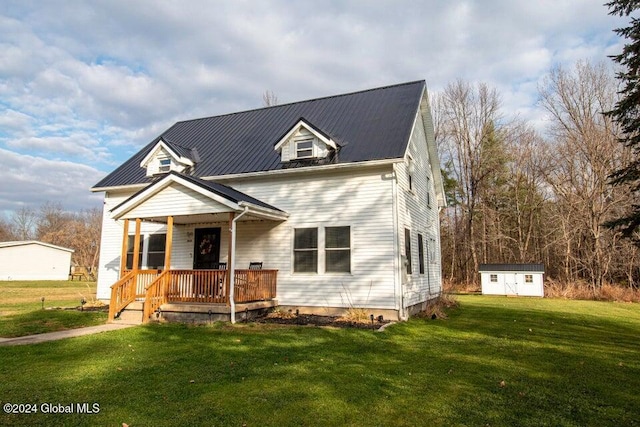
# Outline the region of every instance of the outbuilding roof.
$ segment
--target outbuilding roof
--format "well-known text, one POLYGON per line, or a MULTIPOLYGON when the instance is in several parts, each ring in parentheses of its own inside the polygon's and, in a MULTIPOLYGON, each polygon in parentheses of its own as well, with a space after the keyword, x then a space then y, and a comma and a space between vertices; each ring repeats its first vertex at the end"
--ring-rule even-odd
POLYGON ((480 264, 479 268, 479 272, 537 272, 544 273, 544 264, 480 264))
POLYGON ((374 89, 206 118, 178 122, 161 134, 123 164, 95 185, 94 190, 117 186, 152 183, 153 178, 146 175, 145 169, 140 167, 140 162, 161 139, 170 143, 183 153, 197 152, 198 160, 192 174, 200 178, 283 169, 288 167, 281 162, 280 154, 274 148, 274 144, 302 118, 323 134, 330 135, 340 148, 330 161, 336 164, 400 158, 404 156, 414 122, 426 85, 423 80, 374 89))
POLYGON ((33 240, 27 241, 10 241, 0 242, 0 248, 9 247, 21 246, 32 245, 38 245, 55 249, 72 253, 75 251, 72 249, 63 247, 51 244, 33 240))

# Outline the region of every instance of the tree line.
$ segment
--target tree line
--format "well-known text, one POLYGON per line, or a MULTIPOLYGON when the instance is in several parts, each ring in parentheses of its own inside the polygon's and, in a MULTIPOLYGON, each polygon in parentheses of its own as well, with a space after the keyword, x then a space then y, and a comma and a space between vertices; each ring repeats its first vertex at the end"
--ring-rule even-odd
POLYGON ((595 290, 609 282, 636 288, 640 282, 640 253, 631 240, 622 238, 622 232, 605 226, 630 210, 634 202, 634 193, 627 184, 611 186, 610 176, 632 160, 633 154, 630 148, 620 143, 621 129, 606 112, 611 111, 619 99, 617 83, 612 69, 603 63, 596 64, 583 61, 568 69, 559 67, 551 70, 538 88, 540 105, 546 112, 544 132, 521 119, 502 115, 500 93, 484 84, 474 85, 464 81, 454 81, 432 99, 436 138, 442 158, 444 180, 448 206, 441 214, 443 263, 443 277, 451 282, 477 283, 480 263, 543 263, 548 277, 562 281, 587 283, 595 290))
POLYGON ((65 211, 60 203, 46 202, 37 209, 22 207, 4 218, 0 217, 0 241, 13 241, 36 240, 67 248, 73 249, 72 260, 73 265, 87 268, 90 272, 96 272, 99 254, 102 222, 102 211, 98 208, 87 209, 76 212, 65 211))

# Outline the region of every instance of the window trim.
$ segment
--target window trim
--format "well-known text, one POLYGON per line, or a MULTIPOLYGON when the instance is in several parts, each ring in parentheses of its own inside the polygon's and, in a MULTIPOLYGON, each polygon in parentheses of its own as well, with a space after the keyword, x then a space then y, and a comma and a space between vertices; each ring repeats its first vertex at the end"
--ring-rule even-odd
POLYGON ((324 272, 328 274, 352 274, 352 249, 353 245, 351 227, 350 225, 331 225, 322 227, 323 229, 323 244, 325 253, 324 256, 324 272), (348 229, 349 236, 349 247, 341 247, 331 248, 327 247, 327 228, 344 228, 348 229), (336 252, 340 251, 344 252, 348 252, 349 260, 349 271, 331 271, 327 268, 329 267, 327 252, 332 252, 332 251, 336 252))
POLYGON ((158 173, 167 173, 171 171, 171 169, 172 163, 171 158, 158 158, 158 173))
POLYGON ((319 231, 319 227, 302 226, 293 228, 292 239, 293 237, 292 248, 292 268, 291 270, 293 274, 318 274, 320 265, 319 258, 320 235, 319 231), (315 230, 316 236, 316 248, 304 248, 296 249, 296 230, 301 230, 303 229, 311 229, 315 230), (315 271, 296 271, 296 254, 301 252, 315 252, 315 271))
POLYGON ((295 159, 308 159, 314 157, 314 138, 305 136, 304 138, 297 139, 294 141, 295 151, 295 159), (311 144, 309 148, 300 148, 299 145, 301 144, 305 144, 307 143, 311 144), (309 155, 300 155, 301 152, 309 152, 309 155))
POLYGON ((425 273, 424 246, 424 242, 423 235, 420 233, 417 234, 418 238, 418 247, 419 269, 419 274, 424 275, 425 273))
POLYGON ((410 229, 406 228, 405 229, 405 243, 405 253, 406 263, 405 267, 406 269, 406 273, 410 275, 412 274, 412 266, 411 239, 411 234, 410 229))

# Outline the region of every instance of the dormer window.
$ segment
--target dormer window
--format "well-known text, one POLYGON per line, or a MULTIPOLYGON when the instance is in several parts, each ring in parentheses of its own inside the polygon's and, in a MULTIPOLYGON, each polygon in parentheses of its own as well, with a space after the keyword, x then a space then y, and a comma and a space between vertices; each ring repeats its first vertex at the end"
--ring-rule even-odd
POLYGON ((170 171, 171 169, 171 159, 166 158, 168 159, 160 159, 159 161, 159 165, 158 172, 161 173, 166 173, 170 171))
POLYGON ((296 158, 300 159, 303 158, 309 158, 313 157, 313 139, 304 139, 295 141, 296 151, 296 158))
POLYGON ((168 142, 160 139, 157 143, 148 153, 141 162, 140 166, 146 169, 146 175, 150 177, 155 175, 168 173, 174 171, 181 173, 188 173, 195 165, 199 160, 197 150, 183 147, 177 144, 168 142))
POLYGON ((303 118, 296 122, 275 144, 274 149, 280 152, 282 162, 288 163, 298 160, 310 160, 331 159, 333 155, 339 148, 335 141, 331 139, 331 137, 303 118))

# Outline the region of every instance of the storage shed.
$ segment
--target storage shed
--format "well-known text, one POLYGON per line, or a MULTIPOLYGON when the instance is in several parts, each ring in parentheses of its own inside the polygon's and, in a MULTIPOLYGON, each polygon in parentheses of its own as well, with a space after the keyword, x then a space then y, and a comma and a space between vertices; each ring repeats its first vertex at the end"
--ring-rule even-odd
POLYGON ((491 295, 530 296, 544 297, 544 286, 543 282, 544 268, 544 264, 481 264, 479 270, 481 277, 482 294, 491 295))
POLYGON ((67 280, 69 276, 71 261, 73 250, 37 241, 13 241, 9 242, 0 242, 0 280, 4 281, 11 280, 67 280))

